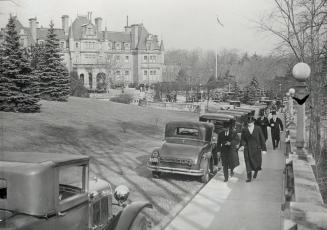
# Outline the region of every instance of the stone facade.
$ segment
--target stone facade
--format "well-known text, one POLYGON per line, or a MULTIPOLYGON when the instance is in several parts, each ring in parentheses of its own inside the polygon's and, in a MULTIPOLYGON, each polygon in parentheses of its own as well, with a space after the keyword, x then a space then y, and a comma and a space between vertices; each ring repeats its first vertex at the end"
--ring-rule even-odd
MULTIPOLYGON (((93 90, 98 89, 101 83, 126 84, 132 83, 145 85, 162 81, 162 71, 164 63, 164 47, 162 39, 159 43, 157 35, 150 34, 142 24, 126 25, 123 32, 110 31, 102 28, 102 18, 96 17, 93 24, 91 11, 88 15, 82 16, 78 16, 69 26, 69 15, 62 15, 62 28, 55 29, 61 48, 64 61, 69 71, 75 71, 76 72, 86 88, 93 90)), ((39 27, 36 17, 29 19, 29 27, 24 27, 16 17, 16 24, 17 30, 20 36, 20 41, 23 46, 27 48, 36 43, 45 43, 48 28, 39 27)), ((0 30, 0 44, 4 39, 4 29, 0 30)))

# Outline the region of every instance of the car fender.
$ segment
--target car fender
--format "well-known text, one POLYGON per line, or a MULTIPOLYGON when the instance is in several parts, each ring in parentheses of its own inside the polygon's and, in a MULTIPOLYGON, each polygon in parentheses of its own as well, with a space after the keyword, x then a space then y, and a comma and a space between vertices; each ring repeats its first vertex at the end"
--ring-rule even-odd
POLYGON ((132 226, 133 222, 139 213, 145 208, 151 208, 153 207, 151 203, 146 202, 142 202, 138 201, 139 202, 134 202, 128 205, 123 209, 116 226, 115 230, 128 230, 132 226))

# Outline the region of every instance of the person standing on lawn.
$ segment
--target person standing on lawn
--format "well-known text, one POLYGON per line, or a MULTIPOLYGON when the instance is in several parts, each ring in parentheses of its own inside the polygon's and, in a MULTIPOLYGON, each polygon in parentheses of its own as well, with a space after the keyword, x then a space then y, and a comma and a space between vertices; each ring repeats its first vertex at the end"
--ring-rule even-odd
POLYGON ((254 171, 253 178, 256 178, 258 173, 261 169, 262 165, 262 153, 266 154, 266 148, 265 139, 263 134, 261 128, 255 125, 255 119, 251 116, 252 117, 248 117, 247 123, 247 127, 242 130, 241 137, 241 141, 240 145, 243 147, 244 151, 244 157, 247 174, 247 178, 246 182, 250 182, 252 178, 252 171, 254 171))
POLYGON ((239 146, 240 139, 235 131, 232 127, 231 123, 227 121, 223 123, 223 131, 220 132, 218 136, 217 145, 217 151, 221 153, 221 156, 225 181, 226 183, 228 180, 229 174, 228 169, 230 169, 231 170, 230 175, 233 176, 234 174, 233 169, 239 165, 238 148, 238 144, 239 146))
POLYGON ((267 117, 265 115, 264 111, 260 111, 260 117, 256 120, 255 124, 260 127, 264 136, 265 140, 266 142, 268 138, 268 136, 267 127, 269 126, 269 122, 267 117))
POLYGON ((271 128, 271 134, 273 146, 274 151, 277 147, 278 147, 280 139, 280 132, 283 131, 283 125, 281 119, 277 117, 276 111, 273 111, 272 114, 272 118, 270 120, 269 125, 271 128))

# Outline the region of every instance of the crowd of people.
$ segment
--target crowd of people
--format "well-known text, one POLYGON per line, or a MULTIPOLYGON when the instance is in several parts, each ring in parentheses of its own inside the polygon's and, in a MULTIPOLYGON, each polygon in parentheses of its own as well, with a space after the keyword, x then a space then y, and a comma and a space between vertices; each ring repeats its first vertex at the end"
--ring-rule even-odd
MULTIPOLYGON (((238 150, 243 148, 245 165, 247 174, 246 182, 251 182, 251 180, 257 178, 259 172, 262 168, 262 154, 265 154, 267 150, 266 143, 268 139, 268 127, 270 127, 272 144, 274 150, 280 146, 280 134, 284 129, 282 121, 277 115, 276 109, 266 114, 263 110, 257 119, 251 116, 248 119, 246 124, 241 133, 241 137, 239 137, 235 130, 229 122, 224 122, 223 129, 218 135, 217 148, 218 156, 220 152, 223 167, 224 181, 227 182, 229 178, 234 175, 234 168, 238 166, 239 164, 238 150)), ((289 143, 289 130, 286 133, 286 142, 289 143)), ((287 151, 291 152, 290 145, 285 145, 289 148, 287 151)))

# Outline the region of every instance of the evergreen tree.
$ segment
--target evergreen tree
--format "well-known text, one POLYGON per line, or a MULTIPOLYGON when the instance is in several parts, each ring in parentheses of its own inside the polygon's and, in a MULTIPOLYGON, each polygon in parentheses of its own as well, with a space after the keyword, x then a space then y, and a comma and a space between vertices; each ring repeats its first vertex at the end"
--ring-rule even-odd
POLYGON ((24 51, 20 46, 19 40, 19 36, 16 30, 15 21, 14 17, 10 16, 9 21, 6 27, 6 33, 5 40, 0 49, 0 110, 3 111, 28 112, 36 112, 40 111, 38 87, 38 79, 30 73, 32 72, 29 61, 24 51))
POLYGON ((59 42, 55 33, 54 32, 54 26, 51 21, 50 26, 48 31, 47 38, 45 44, 44 53, 42 59, 40 63, 37 71, 40 78, 40 85, 41 97, 46 100, 67 101, 70 91, 70 80, 68 72, 62 61, 60 51, 59 42))

